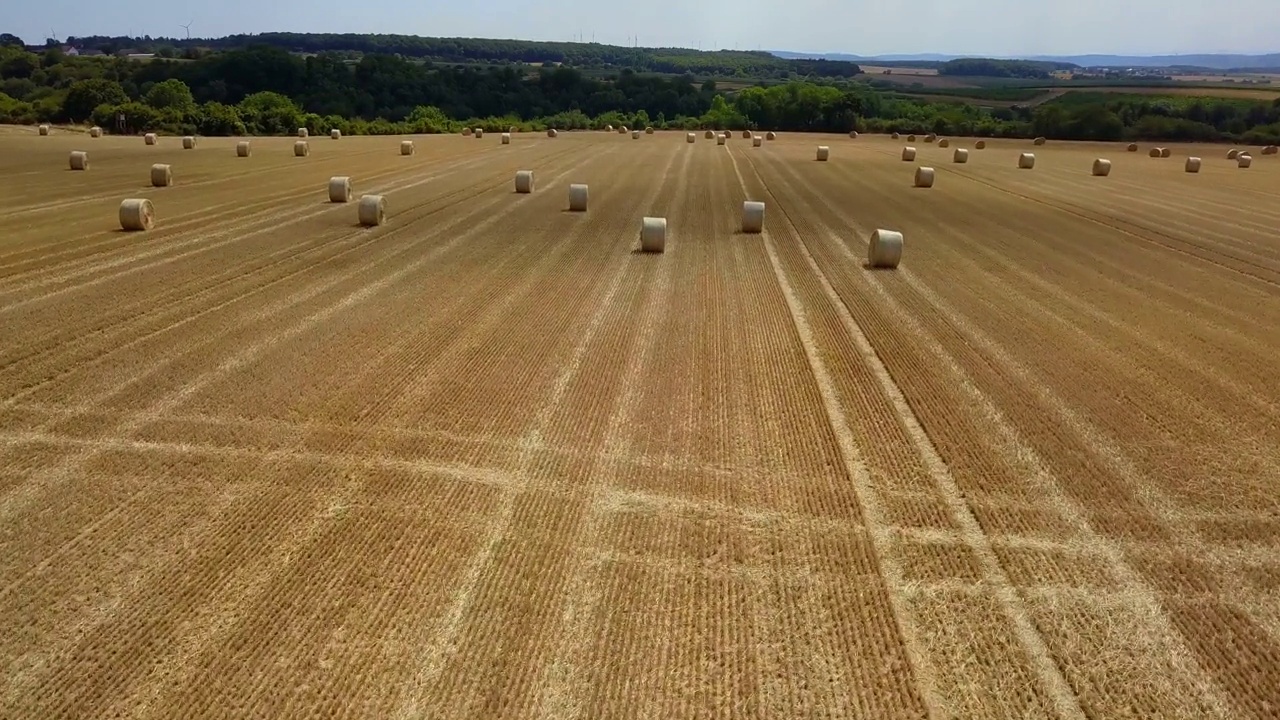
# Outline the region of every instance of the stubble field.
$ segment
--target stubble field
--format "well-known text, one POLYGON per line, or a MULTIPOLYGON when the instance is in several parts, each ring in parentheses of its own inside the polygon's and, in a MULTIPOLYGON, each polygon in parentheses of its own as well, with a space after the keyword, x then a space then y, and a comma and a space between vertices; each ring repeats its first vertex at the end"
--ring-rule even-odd
POLYGON ((949 150, 919 141, 919 164, 899 161, 899 140, 786 134, 754 150, 746 140, 588 134, 416 138, 417 156, 398 156, 398 138, 312 138, 310 158, 293 158, 290 138, 255 138, 252 158, 235 158, 234 139, 204 139, 188 152, 172 137, 146 148, 140 138, 0 134, 0 718, 42 718, 1271 718, 1280 717, 1280 183, 1280 160, 1254 152, 1253 168, 1237 169, 1222 146, 1198 147, 1204 171, 1184 174, 1185 146, 1163 161, 1113 145, 1047 144, 1030 172, 1014 167, 1028 141, 995 141, 955 166, 949 150), (324 186, 336 174, 388 199, 387 225, 360 229, 353 205, 329 205, 324 186), (865 269, 865 238, 877 226, 903 231, 907 250, 897 271, 865 269), (124 197, 151 197, 159 222, 150 233, 119 232, 115 211, 124 197), (666 216, 670 230, 664 255, 633 253, 642 216, 666 216), (744 199, 767 203, 764 234, 738 233, 744 199), (589 213, 566 212, 568 183, 590 184, 589 213), (176 185, 155 190, 146 183, 151 162, 172 163, 176 185), (915 164, 937 168, 935 188, 911 188, 915 164), (512 192, 517 169, 536 171, 534 194, 512 192), (67 170, 71 149, 89 150, 90 171, 67 170), (1089 176, 1096 156, 1114 161, 1110 178, 1089 176), (831 145, 831 162, 814 162, 816 144, 831 145))

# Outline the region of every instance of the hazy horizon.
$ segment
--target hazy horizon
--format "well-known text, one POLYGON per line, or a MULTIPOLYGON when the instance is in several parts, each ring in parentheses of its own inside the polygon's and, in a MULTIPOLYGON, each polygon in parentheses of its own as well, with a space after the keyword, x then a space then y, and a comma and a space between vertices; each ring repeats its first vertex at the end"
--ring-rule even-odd
POLYGON ((924 53, 986 56, 1085 55, 1264 54, 1277 51, 1280 18, 1270 0, 1226 0, 1168 12, 1168 3, 1155 0, 1079 0, 1068 5, 1026 0, 922 0, 909 10, 863 0, 794 0, 784 3, 755 0, 709 0, 682 6, 642 6, 569 0, 552 12, 545 5, 509 0, 489 0, 480 12, 465 4, 441 4, 420 10, 407 0, 367 0, 357 4, 328 0, 282 4, 226 0, 213 15, 207 5, 156 0, 120 0, 112 5, 52 0, 38 4, 16 5, 0 31, 16 34, 29 44, 42 44, 52 29, 61 41, 72 35, 183 37, 189 21, 193 38, 264 32, 341 32, 558 41, 582 40, 621 45, 663 46, 875 55, 924 53))

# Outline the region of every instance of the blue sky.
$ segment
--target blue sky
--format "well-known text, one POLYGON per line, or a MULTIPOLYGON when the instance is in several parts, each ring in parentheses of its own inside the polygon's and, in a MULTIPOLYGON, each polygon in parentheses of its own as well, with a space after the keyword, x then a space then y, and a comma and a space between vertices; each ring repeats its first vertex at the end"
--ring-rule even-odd
POLYGON ((1065 54, 1155 54, 1201 52, 1262 53, 1280 51, 1280 17, 1276 0, 993 0, 703 0, 681 3, 568 0, 549 2, 514 0, 449 1, 379 0, 216 0, 212 2, 133 0, 86 2, 82 0, 0 0, 6 7, 0 15, 0 32, 12 32, 33 43, 42 42, 52 28, 59 36, 136 34, 183 36, 181 25, 190 21, 194 37, 268 31, 405 33, 422 35, 571 40, 580 32, 589 40, 624 45, 637 36, 641 45, 838 52, 868 55, 923 52, 1000 55, 1065 54))

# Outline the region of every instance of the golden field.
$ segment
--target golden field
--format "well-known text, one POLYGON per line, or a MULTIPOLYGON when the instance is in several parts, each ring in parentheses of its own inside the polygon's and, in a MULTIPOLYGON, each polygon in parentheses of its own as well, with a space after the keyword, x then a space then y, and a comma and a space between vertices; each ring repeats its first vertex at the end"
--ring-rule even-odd
POLYGON ((201 138, 198 146, 25 129, 0 137, 0 718, 1225 718, 1280 718, 1280 157, 1259 154, 1241 170, 1221 146, 1176 146, 1169 160, 1113 145, 992 141, 963 164, 921 137, 917 164, 898 160, 903 140, 786 134, 753 150, 749 141, 598 133, 416 138, 417 155, 399 156, 399 138, 312 138, 310 158, 292 157, 293 138, 254 138, 252 158, 236 158, 233 138, 201 138), (388 200, 386 225, 359 228, 354 204, 327 203, 326 182, 337 174, 388 200), (896 271, 866 269, 866 239, 875 227, 902 231, 907 249, 896 271), (116 208, 127 197, 151 198, 159 220, 151 232, 121 232, 116 208), (666 253, 635 253, 642 216, 668 218, 666 253), (763 234, 738 232, 746 199, 767 203, 763 234), (567 184, 590 184, 589 212, 567 212, 567 184), (153 162, 171 163, 175 186, 149 187, 153 162), (916 164, 937 168, 933 189, 911 187, 916 164), (536 171, 535 193, 512 192, 518 169, 536 171), (89 151, 89 171, 68 170, 69 151, 89 151), (1113 160, 1109 178, 1089 175, 1094 157, 1113 160), (1205 159, 1199 175, 1182 171, 1188 152, 1205 159), (1032 150, 1036 168, 1016 169, 1018 152, 1032 150), (815 145, 831 146, 830 162, 814 161, 815 145))

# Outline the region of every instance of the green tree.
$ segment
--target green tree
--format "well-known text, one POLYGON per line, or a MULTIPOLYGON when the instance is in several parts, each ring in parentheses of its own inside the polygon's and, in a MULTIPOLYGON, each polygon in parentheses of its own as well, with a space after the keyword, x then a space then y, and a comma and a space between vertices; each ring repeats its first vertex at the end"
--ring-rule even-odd
POLYGON ((63 118, 77 121, 88 119, 100 105, 118 105, 128 102, 129 98, 118 81, 98 78, 77 81, 72 84, 63 105, 63 118))
POLYGON ((197 132, 202 135, 211 136, 238 136, 246 134, 246 127, 236 107, 227 105, 217 102, 209 102, 202 105, 195 114, 197 132))
POLYGON ((153 85, 147 92, 144 99, 146 104, 159 110, 172 109, 180 111, 187 111, 193 109, 196 104, 191 90, 183 81, 176 79, 168 79, 153 85))

